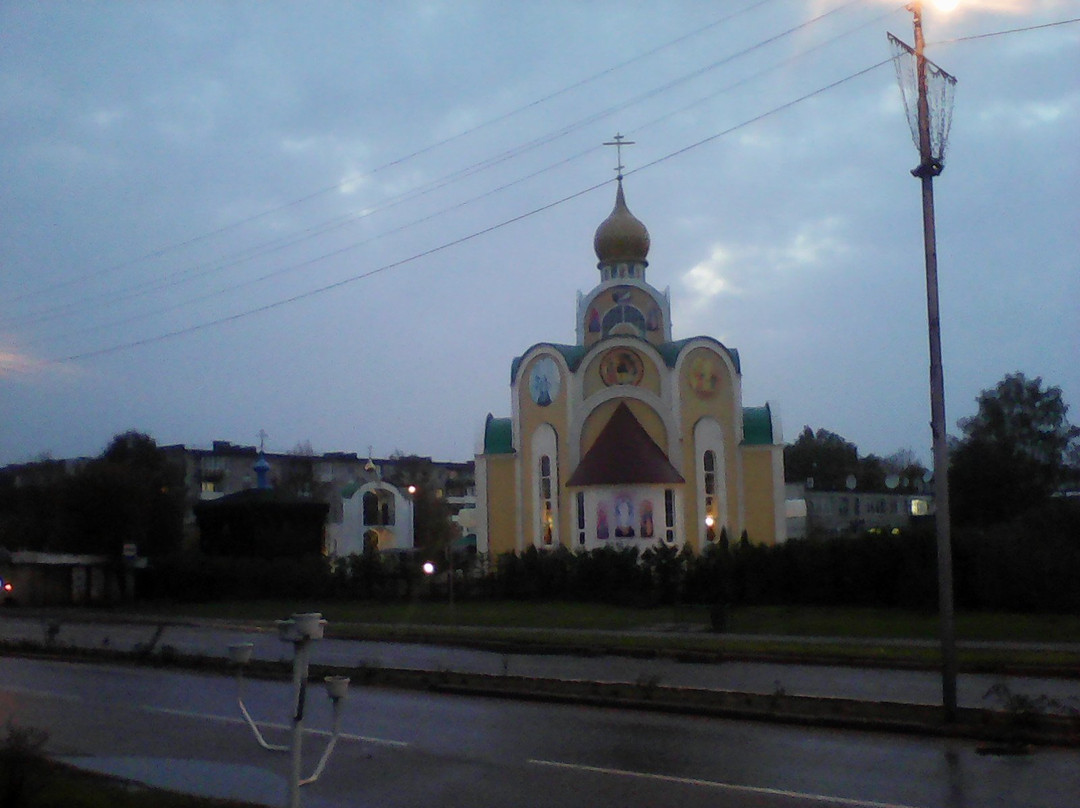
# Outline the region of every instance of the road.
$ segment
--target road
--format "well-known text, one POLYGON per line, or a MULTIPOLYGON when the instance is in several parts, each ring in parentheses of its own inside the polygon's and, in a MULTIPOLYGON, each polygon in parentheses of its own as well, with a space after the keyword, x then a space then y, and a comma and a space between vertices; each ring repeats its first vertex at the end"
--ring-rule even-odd
MULTIPOLYGON (((321 780, 304 791, 307 808, 438 806, 600 806, 761 806, 765 808, 910 806, 914 808, 991 808, 995 806, 1073 808, 1080 786, 1080 751, 1047 749, 1022 757, 980 756, 973 744, 952 740, 820 730, 616 710, 457 697, 366 688, 349 695, 343 727, 344 737, 321 780)), ((233 679, 157 670, 0 657, 0 720, 48 729, 50 754, 98 760, 103 768, 150 771, 174 785, 282 805, 287 759, 259 749, 238 717, 233 679)), ((246 683, 246 704, 259 722, 285 722, 290 699, 288 683, 254 681, 246 683)), ((309 727, 329 727, 329 701, 314 690, 310 696, 309 727)), ((313 733, 306 740, 311 768, 326 738, 313 733)), ((284 742, 284 729, 263 726, 271 741, 284 742)))

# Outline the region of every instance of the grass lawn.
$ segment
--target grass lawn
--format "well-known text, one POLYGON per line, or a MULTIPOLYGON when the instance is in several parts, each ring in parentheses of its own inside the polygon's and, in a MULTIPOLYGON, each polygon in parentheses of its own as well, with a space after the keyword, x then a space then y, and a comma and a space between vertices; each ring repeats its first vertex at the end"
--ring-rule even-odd
MULTIPOLYGON (((645 609, 575 602, 520 602, 514 601, 449 603, 424 600, 406 603, 382 603, 341 601, 311 602, 276 600, 138 607, 141 614, 266 621, 278 619, 298 611, 321 611, 330 622, 330 632, 338 636, 366 634, 380 627, 387 631, 418 631, 420 627, 465 628, 646 632, 650 630, 677 633, 679 629, 704 631, 710 625, 707 606, 670 606, 645 609)), ((734 640, 740 635, 780 635, 793 638, 808 637, 937 639, 939 627, 938 615, 932 613, 880 609, 761 606, 729 609, 725 636, 734 640)), ((1080 615, 1052 615, 959 613, 955 619, 958 639, 971 640, 1080 643, 1080 615)))

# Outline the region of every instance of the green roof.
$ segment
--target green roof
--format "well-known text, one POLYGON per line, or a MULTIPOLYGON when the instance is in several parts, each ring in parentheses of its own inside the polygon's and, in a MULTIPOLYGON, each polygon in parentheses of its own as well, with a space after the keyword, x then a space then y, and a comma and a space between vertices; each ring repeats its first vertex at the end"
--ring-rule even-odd
POLYGON ((537 347, 549 347, 562 355, 572 373, 576 371, 588 350, 583 346, 549 343, 537 343, 529 348, 523 355, 513 359, 511 369, 511 383, 513 383, 524 356, 537 347))
POLYGON ((512 435, 512 423, 510 418, 496 418, 489 413, 485 422, 484 445, 484 454, 514 454, 512 435))
POLYGON ((772 445, 774 442, 771 410, 768 404, 762 407, 743 407, 743 445, 772 445))
MULTIPOLYGON (((694 340, 706 340, 712 342, 722 351, 729 355, 737 373, 741 373, 740 357, 737 350, 728 348, 712 337, 701 336, 655 345, 640 337, 632 337, 653 348, 659 353, 667 367, 674 368, 679 356, 687 345, 694 340)), ((549 343, 537 343, 511 362, 511 383, 516 379, 523 357, 538 347, 548 347, 560 353, 565 360, 570 371, 575 372, 588 352, 597 346, 584 347, 586 346, 549 343)))
POLYGON ((706 336, 698 336, 654 346, 664 359, 666 365, 673 368, 682 352, 690 342, 698 340, 705 340, 713 343, 722 351, 730 356, 736 372, 741 374, 740 358, 737 350, 729 348, 713 338, 706 336))

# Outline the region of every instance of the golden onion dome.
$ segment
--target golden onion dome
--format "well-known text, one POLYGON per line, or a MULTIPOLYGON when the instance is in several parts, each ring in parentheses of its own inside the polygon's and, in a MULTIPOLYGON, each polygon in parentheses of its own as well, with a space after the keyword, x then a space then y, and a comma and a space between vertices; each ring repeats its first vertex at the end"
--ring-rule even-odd
POLYGON ((624 262, 629 263, 644 263, 650 247, 650 237, 644 224, 627 209, 620 177, 618 184, 615 205, 611 213, 597 228, 594 238, 594 249, 601 265, 624 262))

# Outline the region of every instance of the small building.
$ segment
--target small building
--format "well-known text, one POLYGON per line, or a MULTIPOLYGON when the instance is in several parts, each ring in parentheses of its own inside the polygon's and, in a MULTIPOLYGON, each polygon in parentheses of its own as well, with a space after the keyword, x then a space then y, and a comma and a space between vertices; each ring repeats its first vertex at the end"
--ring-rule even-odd
POLYGON ((919 490, 893 490, 877 491, 855 490, 822 490, 810 488, 800 483, 789 483, 786 487, 787 494, 788 534, 790 538, 838 535, 874 530, 890 530, 909 527, 915 520, 934 514, 932 494, 919 490))
POLYGON ((200 549, 207 554, 254 558, 275 558, 325 554, 325 526, 329 505, 323 502, 288 497, 269 489, 256 488, 198 503, 194 509, 200 537, 200 549))
POLYGON ((0 547, 0 603, 39 606, 106 605, 130 599, 134 596, 134 569, 145 565, 145 559, 129 558, 121 561, 111 556, 28 551, 9 552, 0 547))
POLYGON ((329 555, 344 556, 377 550, 413 550, 415 539, 413 513, 413 503, 408 493, 380 480, 361 484, 353 482, 341 489, 342 520, 330 526, 327 532, 327 550, 329 555))

